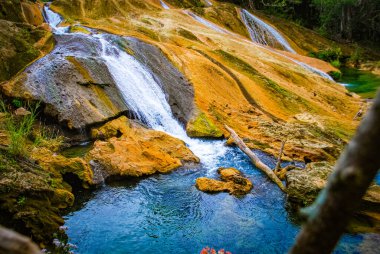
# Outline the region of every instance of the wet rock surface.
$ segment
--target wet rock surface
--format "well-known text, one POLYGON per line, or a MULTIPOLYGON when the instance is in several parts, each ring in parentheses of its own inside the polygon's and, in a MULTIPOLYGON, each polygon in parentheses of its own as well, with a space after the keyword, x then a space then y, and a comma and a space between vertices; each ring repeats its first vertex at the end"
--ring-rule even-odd
POLYGON ((3 91, 9 96, 42 101, 45 105, 45 113, 53 117, 57 118, 59 122, 64 123, 67 127, 77 129, 83 128, 87 125, 103 121, 127 109, 123 100, 119 94, 114 82, 105 65, 100 58, 101 43, 79 34, 73 35, 62 35, 56 36, 57 46, 50 54, 39 60, 27 68, 25 72, 4 86, 3 91))

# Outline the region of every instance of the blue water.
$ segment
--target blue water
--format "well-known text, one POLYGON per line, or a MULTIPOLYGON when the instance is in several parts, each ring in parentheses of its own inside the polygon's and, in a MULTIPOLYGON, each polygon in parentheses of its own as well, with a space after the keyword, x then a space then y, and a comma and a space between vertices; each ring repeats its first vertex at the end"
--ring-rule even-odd
MULTIPOLYGON (((251 165, 248 159, 239 150, 231 148, 228 154, 221 160, 218 166, 228 167, 232 166, 241 170, 255 184, 252 192, 244 197, 238 198, 225 193, 215 194, 208 194, 198 191, 194 185, 196 178, 207 175, 217 177, 215 172, 210 172, 202 167, 182 168, 170 174, 164 175, 156 175, 140 180, 131 180, 105 186, 97 191, 88 202, 84 203, 79 210, 66 215, 67 232, 71 243, 77 245, 76 253, 193 253, 199 253, 202 248, 208 246, 218 249, 223 248, 234 253, 285 253, 292 245, 300 227, 297 223, 297 218, 288 213, 285 195, 263 175, 251 165)), ((359 246, 363 239, 363 235, 345 235, 335 253, 360 253, 359 246)), ((275 160, 261 153, 261 158, 273 165, 275 160)), ((377 239, 365 241, 370 243, 377 239)))

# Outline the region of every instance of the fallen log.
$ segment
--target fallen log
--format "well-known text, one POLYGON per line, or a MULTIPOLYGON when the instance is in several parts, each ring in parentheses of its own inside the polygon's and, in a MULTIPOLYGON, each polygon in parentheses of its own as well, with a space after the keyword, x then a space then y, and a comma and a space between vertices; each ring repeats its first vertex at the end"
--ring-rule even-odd
POLYGON ((245 153, 250 159, 253 164, 259 169, 267 175, 273 182, 277 184, 282 191, 286 192, 286 188, 285 187, 281 181, 271 169, 259 159, 257 155, 253 152, 251 150, 236 133, 235 131, 226 125, 225 124, 225 128, 230 132, 232 138, 241 151, 245 153))

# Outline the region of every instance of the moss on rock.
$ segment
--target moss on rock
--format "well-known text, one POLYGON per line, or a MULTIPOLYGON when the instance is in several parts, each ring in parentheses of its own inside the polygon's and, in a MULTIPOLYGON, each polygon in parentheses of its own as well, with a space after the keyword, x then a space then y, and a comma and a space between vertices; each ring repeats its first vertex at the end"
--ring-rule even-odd
POLYGON ((223 137, 223 132, 209 119, 205 113, 201 112, 190 120, 187 125, 186 130, 187 134, 191 137, 196 137, 200 138, 202 137, 215 138, 219 138, 223 137))

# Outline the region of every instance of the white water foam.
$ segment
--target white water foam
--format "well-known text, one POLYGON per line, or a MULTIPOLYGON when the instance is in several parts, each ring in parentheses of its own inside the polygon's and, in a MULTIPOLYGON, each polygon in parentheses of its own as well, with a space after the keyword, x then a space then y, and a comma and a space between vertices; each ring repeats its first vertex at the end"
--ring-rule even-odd
POLYGON ((208 6, 212 6, 213 5, 211 1, 207 0, 205 0, 205 1, 207 5, 208 6))

